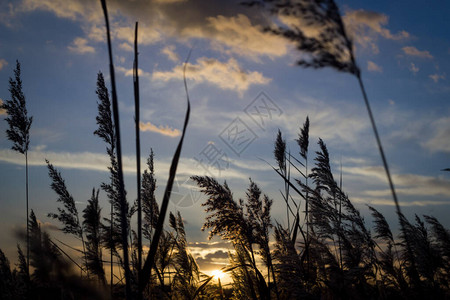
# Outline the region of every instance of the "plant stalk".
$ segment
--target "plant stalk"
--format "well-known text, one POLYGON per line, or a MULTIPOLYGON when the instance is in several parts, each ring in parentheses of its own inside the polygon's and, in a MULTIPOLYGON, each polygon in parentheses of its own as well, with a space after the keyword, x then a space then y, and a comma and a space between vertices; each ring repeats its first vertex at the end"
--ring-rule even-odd
MULTIPOLYGON (((140 110, 139 87, 138 64, 138 21, 135 24, 134 57, 134 71, 133 75, 134 87, 135 113, 135 124, 136 146, 136 155, 137 199, 137 223, 138 257, 138 284, 141 279, 139 274, 142 267, 142 217, 141 194, 141 162, 140 158, 141 154, 140 147, 140 110)), ((142 299, 143 294, 140 291, 138 294, 138 299, 142 299)))
POLYGON ((110 76, 111 77, 113 110, 115 131, 116 135, 116 150, 118 166, 119 196, 121 209, 120 213, 121 217, 121 221, 122 233, 121 231, 122 241, 123 255, 126 291, 126 300, 131 299, 131 281, 128 252, 128 232, 127 213, 126 209, 127 205, 125 197, 123 174, 122 156, 121 147, 120 129, 119 118, 118 103, 115 79, 115 74, 113 61, 109 22, 107 9, 106 0, 101 0, 101 2, 104 14, 107 32, 107 38, 109 58, 110 76))

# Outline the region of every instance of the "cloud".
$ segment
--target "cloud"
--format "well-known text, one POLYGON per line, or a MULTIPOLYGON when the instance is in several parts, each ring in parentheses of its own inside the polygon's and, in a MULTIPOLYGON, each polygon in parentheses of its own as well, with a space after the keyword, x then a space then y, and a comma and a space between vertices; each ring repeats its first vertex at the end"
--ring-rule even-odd
POLYGON ((379 54, 379 49, 376 43, 377 40, 380 36, 386 39, 393 40, 401 40, 409 38, 410 34, 405 31, 400 31, 395 34, 385 27, 389 21, 389 17, 385 14, 359 9, 361 10, 350 10, 345 13, 343 17, 343 20, 351 37, 352 35, 356 43, 364 48, 370 48, 374 54, 379 54))
POLYGON ((124 50, 129 52, 133 52, 134 50, 134 49, 129 43, 123 42, 125 43, 121 43, 119 46, 119 48, 123 49, 124 50))
POLYGON ((93 53, 95 52, 95 48, 92 48, 94 47, 88 45, 88 40, 80 37, 76 37, 70 46, 68 46, 68 49, 73 52, 80 54, 93 53))
POLYGON ((4 59, 0 59, 0 69, 1 71, 4 67, 8 65, 8 62, 4 59))
POLYGON ((5 109, 1 108, 3 104, 3 101, 0 97, 0 115, 6 115, 7 113, 7 111, 5 109))
MULTIPOLYGON (((298 137, 299 128, 302 123, 298 120, 305 120, 307 114, 312 121, 309 133, 310 137, 320 137, 327 143, 340 146, 361 148, 361 139, 364 139, 368 133, 369 125, 366 114, 361 107, 357 107, 341 101, 334 101, 333 103, 315 98, 310 98, 302 96, 300 102, 294 102, 287 106, 282 107, 286 113, 280 119, 280 128, 286 128, 286 135, 294 138, 298 137)), ((368 142, 366 147, 370 147, 368 142)))
MULTIPOLYGON (((108 157, 105 153, 82 152, 64 152, 42 151, 39 149, 31 149, 28 153, 28 162, 30 166, 46 166, 45 159, 49 159, 52 164, 61 169, 71 169, 87 171, 93 171, 108 172, 107 167, 111 164, 108 157)), ((178 166, 177 177, 178 180, 186 179, 193 175, 206 175, 210 173, 205 173, 205 169, 198 165, 198 162, 192 158, 182 158, 178 166)), ((23 166, 23 156, 13 150, 7 149, 0 149, 0 161, 17 165, 23 166)), ((231 179, 248 180, 248 175, 231 167, 221 171, 218 177, 231 179)), ((123 155, 123 162, 124 174, 135 174, 136 170, 136 163, 135 156, 131 155, 123 155)), ((160 170, 169 170, 170 168, 172 157, 162 157, 155 161, 155 169, 160 170)), ((147 166, 143 163, 141 167, 144 170, 147 166)), ((145 162, 146 157, 142 157, 140 161, 145 162)), ((158 178, 164 182, 168 179, 166 178, 158 178)), ((164 173, 160 176, 166 176, 164 173)))
POLYGON ((421 51, 416 48, 411 46, 407 46, 402 48, 403 52, 407 55, 412 56, 423 58, 427 58, 431 59, 434 57, 429 53, 431 52, 424 50, 425 51, 421 51))
POLYGON ((437 82, 438 84, 439 80, 444 80, 446 78, 445 75, 446 74, 441 74, 435 73, 437 74, 433 74, 429 75, 429 78, 433 80, 436 84, 437 82))
MULTIPOLYGON (((265 84, 269 83, 271 79, 265 77, 260 73, 255 71, 251 72, 244 71, 235 59, 231 58, 226 62, 221 62, 215 59, 203 57, 198 59, 196 64, 188 63, 186 70, 186 77, 200 83, 206 82, 215 85, 220 88, 227 90, 234 90, 238 92, 246 91, 252 84, 265 84)), ((170 71, 154 71, 152 78, 156 80, 168 81, 170 80, 183 78, 183 65, 178 65, 170 71)))
POLYGON ((450 117, 443 117, 433 122, 431 126, 431 137, 421 145, 433 152, 441 152, 450 153, 450 117))
POLYGON ((209 251, 203 256, 198 256, 196 257, 196 261, 199 266, 202 270, 212 270, 219 269, 226 266, 228 263, 229 265, 229 260, 228 251, 225 251, 221 249, 217 250, 213 249, 210 249, 213 251, 209 251))
MULTIPOLYGON (((118 66, 114 68, 119 72, 123 73, 124 75, 128 77, 132 77, 133 75, 133 70, 132 68, 128 69, 120 66, 118 66)), ((139 68, 138 71, 139 78, 140 77, 152 78, 150 73, 143 70, 139 68)))
POLYGON ((380 72, 381 73, 383 69, 382 68, 382 67, 371 61, 368 61, 368 63, 367 67, 368 71, 376 72, 380 72))
POLYGON ((174 62, 175 62, 179 61, 179 57, 175 52, 175 46, 173 45, 169 46, 167 46, 162 49, 161 52, 162 53, 166 55, 168 59, 174 62))
POLYGON ((246 16, 242 14, 238 14, 237 16, 227 17, 221 15, 207 18, 208 25, 207 30, 199 31, 194 31, 190 34, 194 37, 198 36, 209 37, 213 39, 217 43, 222 44, 233 52, 245 56, 251 57, 257 55, 265 55, 271 57, 277 57, 285 55, 287 52, 288 42, 284 39, 277 36, 264 33, 261 25, 253 25, 250 19, 246 16))
POLYGON ((181 134, 180 130, 171 128, 168 126, 162 126, 164 125, 156 126, 154 125, 149 122, 146 123, 140 122, 140 130, 145 132, 146 131, 150 131, 158 133, 166 136, 173 137, 177 137, 181 134))
MULTIPOLYGON (((414 200, 414 205, 438 204, 442 204, 443 201, 434 199, 430 199, 430 197, 444 197, 448 198, 450 195, 450 182, 449 178, 431 176, 427 176, 415 174, 396 174, 394 173, 392 177, 395 184, 397 194, 405 196, 425 196, 427 199, 417 201, 413 199, 407 202, 411 204, 414 200)), ((385 170, 382 166, 371 166, 365 167, 358 166, 354 167, 343 167, 343 172, 346 174, 355 176, 360 180, 365 182, 365 189, 362 193, 362 199, 367 196, 371 199, 375 199, 382 200, 391 195, 391 191, 387 187, 387 182, 385 170), (378 185, 378 189, 372 187, 378 185)), ((394 205, 393 199, 383 204, 394 205)))
POLYGON ((409 67, 409 69, 414 75, 418 73, 420 69, 413 63, 411 63, 409 67))
MULTIPOLYGON (((264 26, 268 25, 267 17, 261 15, 258 10, 240 5, 240 1, 220 1, 211 6, 209 2, 202 0, 193 0, 189 1, 177 0, 164 0, 130 1, 112 0, 107 2, 110 18, 112 39, 117 39, 122 49, 129 50, 134 40, 134 26, 129 26, 139 19, 138 41, 142 45, 149 45, 158 42, 167 37, 173 37, 182 42, 192 38, 199 38, 207 40, 218 50, 244 55, 251 59, 257 60, 259 56, 278 57, 287 55, 288 43, 284 38, 263 32, 264 26)), ((52 12, 58 17, 80 22, 87 38, 97 42, 104 41, 105 37, 103 16, 99 2, 86 0, 71 1, 67 3, 63 0, 23 0, 8 13, 10 19, 14 19, 13 13, 40 10, 52 12)))

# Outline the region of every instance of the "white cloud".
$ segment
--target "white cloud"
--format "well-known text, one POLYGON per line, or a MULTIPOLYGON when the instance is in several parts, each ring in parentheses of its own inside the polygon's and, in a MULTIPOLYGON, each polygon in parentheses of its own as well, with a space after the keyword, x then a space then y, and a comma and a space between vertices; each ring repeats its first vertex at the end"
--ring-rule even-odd
POLYGON ((162 49, 161 52, 162 53, 166 55, 168 59, 174 62, 175 62, 179 61, 179 57, 175 51, 175 46, 173 45, 169 45, 171 46, 167 46, 162 49))
MULTIPOLYGON (((321 137, 326 143, 330 143, 336 145, 361 149, 361 139, 365 139, 368 133, 369 123, 366 112, 360 107, 339 101, 330 102, 321 100, 316 98, 309 98, 305 96, 299 96, 293 98, 301 99, 300 102, 295 102, 282 106, 284 113, 277 125, 281 128, 287 128, 286 136, 290 136, 294 138, 298 138, 299 129, 308 115, 311 121, 309 137, 321 137)), ((364 146, 371 147, 371 143, 364 143, 364 146)))
POLYGON ((439 80, 444 80, 446 78, 444 74, 440 74, 436 73, 437 74, 433 74, 429 75, 429 78, 433 80, 436 84, 437 82, 438 84, 439 80))
MULTIPOLYGON (((102 153, 84 152, 61 152, 43 151, 32 149, 28 153, 28 162, 30 166, 46 166, 45 159, 48 159, 55 167, 65 169, 74 169, 88 171, 93 171, 108 172, 107 168, 110 164, 108 156, 102 153)), ((201 175, 205 174, 205 169, 198 165, 198 162, 191 158, 181 158, 177 170, 177 180, 186 179, 193 175, 201 175)), ((23 155, 9 149, 0 149, 0 161, 17 165, 23 166, 24 162, 23 155)), ((124 174, 132 175, 136 173, 136 161, 134 156, 130 156, 124 155, 122 160, 124 174)), ((248 175, 229 167, 219 173, 220 177, 228 179, 240 179, 244 180, 248 179, 248 175)), ((155 169, 160 171, 161 176, 167 176, 171 163, 172 157, 166 158, 159 158, 155 162, 155 169)), ((145 165, 146 157, 141 158, 142 164, 141 168, 144 169, 148 166, 145 165)), ((160 178, 164 182, 167 178, 160 178)))
POLYGON ((395 34, 385 27, 389 21, 389 17, 384 14, 370 11, 360 10, 350 10, 345 13, 343 17, 344 22, 350 35, 353 36, 356 43, 364 48, 370 48, 374 54, 379 54, 379 49, 376 42, 379 36, 391 40, 401 40, 409 38, 410 34, 405 31, 400 31, 395 34))
MULTIPOLYGON (((133 75, 133 69, 127 69, 123 67, 119 66, 118 65, 115 69, 119 72, 123 73, 124 75, 128 77, 132 77, 133 75)), ((139 68, 138 70, 138 74, 140 78, 141 77, 151 78, 151 74, 139 68)))
POLYGON ((421 145, 433 152, 443 152, 450 153, 450 117, 444 117, 437 120, 432 123, 431 128, 430 137, 421 145))
POLYGON ((173 137, 177 137, 181 135, 181 134, 180 130, 172 128, 166 125, 166 126, 161 125, 159 126, 153 125, 152 123, 148 122, 145 123, 141 122, 139 127, 141 131, 149 131, 158 133, 166 136, 173 137))
MULTIPOLYGON (((443 204, 443 201, 429 198, 431 197, 450 197, 450 182, 449 178, 428 176, 413 174, 397 174, 393 173, 392 178, 395 185, 396 193, 406 199, 410 196, 423 196, 429 199, 419 200, 403 201, 412 205, 418 205, 437 204, 443 204)), ((363 195, 362 199, 367 196, 366 203, 370 198, 372 203, 374 199, 383 201, 391 196, 391 190, 388 188, 386 174, 384 168, 380 166, 372 166, 364 167, 359 166, 355 167, 343 167, 343 171, 347 176, 351 175, 356 176, 359 180, 364 182, 365 190, 359 193, 363 195), (378 189, 373 187, 378 185, 378 189)), ((387 200, 385 204, 390 205, 394 205, 393 200, 387 200)))
MULTIPOLYGON (((231 58, 226 62, 221 62, 215 59, 203 57, 198 59, 196 64, 188 63, 186 70, 186 77, 200 83, 205 82, 213 84, 222 89, 234 90, 238 92, 242 92, 246 90, 253 84, 267 84, 271 80, 260 73, 255 71, 251 72, 244 71, 235 59, 231 58)), ((170 80, 183 78, 183 65, 178 65, 170 71, 154 71, 152 78, 156 80, 168 81, 170 80)))
POLYGON ((120 48, 123 50, 130 52, 133 52, 134 50, 134 49, 129 43, 125 42, 124 42, 120 44, 119 47, 120 48))
POLYGON ((413 63, 411 63, 409 67, 409 69, 414 75, 418 73, 420 69, 413 63))
POLYGON ((368 63, 367 67, 368 71, 376 72, 380 72, 381 73, 383 69, 382 68, 382 67, 371 61, 368 61, 368 63))
POLYGON ((208 27, 212 29, 212 33, 206 30, 198 31, 192 31, 190 35, 194 37, 198 36, 209 37, 215 41, 224 45, 233 52, 242 55, 250 57, 260 55, 266 55, 270 57, 277 57, 285 55, 287 51, 288 42, 284 39, 280 37, 264 33, 262 30, 262 26, 252 24, 251 20, 246 16, 242 14, 238 14, 237 16, 229 17, 221 16, 211 17, 207 18, 208 27))
POLYGON ((4 59, 0 59, 0 69, 1 71, 4 67, 8 65, 8 62, 4 59))
POLYGON ((407 55, 412 56, 423 58, 428 58, 432 59, 434 57, 429 53, 431 52, 424 50, 425 51, 421 51, 416 48, 412 46, 402 47, 403 52, 407 55))
POLYGON ((57 16, 61 18, 65 18, 73 20, 77 20, 81 19, 89 21, 97 20, 101 18, 102 16, 101 8, 99 3, 93 3, 90 1, 76 1, 54 0, 23 0, 18 9, 27 12, 37 10, 41 10, 53 12, 57 16))
POLYGON ((80 54, 93 53, 95 52, 95 48, 92 48, 94 47, 88 45, 88 40, 84 38, 78 37, 74 39, 74 41, 68 47, 69 50, 76 53, 80 54))

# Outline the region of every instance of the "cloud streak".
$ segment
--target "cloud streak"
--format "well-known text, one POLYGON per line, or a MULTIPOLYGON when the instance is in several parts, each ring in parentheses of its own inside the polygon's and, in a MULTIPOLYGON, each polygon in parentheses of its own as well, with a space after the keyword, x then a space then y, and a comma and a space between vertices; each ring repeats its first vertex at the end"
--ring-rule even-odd
MULTIPOLYGON (((271 79, 265 77, 262 73, 254 71, 248 72, 242 69, 242 68, 235 59, 231 58, 226 62, 220 62, 219 60, 204 57, 197 59, 196 64, 188 63, 186 70, 186 77, 195 81, 198 83, 209 83, 225 90, 234 90, 240 92, 246 91, 250 86, 255 84, 262 85, 269 83, 271 79)), ((183 65, 178 65, 170 71, 154 71, 152 77, 155 80, 168 81, 176 79, 182 80, 183 76, 183 65)))
POLYGON ((450 153, 450 117, 443 117, 433 122, 429 131, 431 134, 430 138, 421 144, 425 147, 425 148, 433 152, 439 152, 450 153))
POLYGON ((167 46, 162 49, 161 52, 161 53, 166 55, 169 60, 175 62, 179 61, 179 57, 176 53, 175 50, 175 46, 173 45, 169 46, 167 46))
POLYGON ((78 37, 74 39, 74 40, 70 46, 68 46, 68 48, 70 51, 78 54, 95 53, 95 48, 91 46, 88 45, 88 40, 84 38, 78 37))
POLYGON ((368 63, 367 67, 368 71, 374 72, 378 72, 381 73, 383 69, 382 68, 382 67, 371 61, 368 61, 368 63))
POLYGON ((425 50, 423 51, 418 50, 416 47, 410 46, 406 46, 408 47, 403 47, 402 50, 406 55, 423 58, 427 58, 432 59, 433 57, 430 53, 430 52, 425 50))
POLYGON ((409 33, 403 30, 393 34, 386 26, 389 21, 389 17, 385 14, 359 9, 361 10, 349 10, 344 14, 343 19, 344 22, 350 35, 354 37, 355 42, 363 48, 370 48, 374 54, 379 54, 379 49, 376 43, 379 36, 389 40, 402 40, 407 39, 411 36, 409 33))
MULTIPOLYGON (((93 171, 108 172, 108 167, 110 164, 109 158, 106 154, 90 152, 64 152, 42 151, 39 149, 33 149, 28 152, 28 162, 30 166, 46 166, 45 159, 47 159, 54 165, 59 168, 66 169, 71 169, 89 171, 93 171)), ((181 158, 177 173, 177 180, 184 180, 193 175, 204 175, 205 171, 201 166, 198 166, 198 162, 191 158, 181 158)), ((0 149, 0 161, 3 162, 23 166, 23 156, 15 151, 8 149, 0 149)), ((134 155, 124 155, 123 160, 124 174, 132 175, 136 173, 136 163, 134 155)), ((229 179, 238 179, 242 180, 249 179, 247 175, 232 168, 228 168, 220 173, 221 177, 229 179)), ((171 162, 171 157, 161 158, 155 161, 155 170, 161 170, 160 174, 166 174, 170 168, 171 162)), ((147 166, 145 165, 146 157, 142 157, 141 160, 143 162, 141 167, 143 171, 147 166)), ((166 180, 166 178, 161 179, 166 180)))
MULTIPOLYGON (((396 186, 396 192, 401 196, 405 196, 403 202, 409 205, 427 205, 450 204, 450 202, 437 199, 429 199, 435 197, 443 197, 448 198, 450 195, 450 180, 446 178, 413 174, 393 174, 393 180, 396 186), (415 200, 409 196, 414 197, 424 197, 424 200, 415 200)), ((390 189, 383 187, 387 186, 387 180, 383 166, 374 166, 364 167, 358 166, 356 167, 344 167, 343 172, 348 175, 353 176, 359 180, 365 182, 366 189, 359 192, 360 196, 358 202, 367 202, 376 203, 373 201, 381 201, 385 205, 395 205, 392 199, 388 200, 391 193, 390 189), (382 188, 373 188, 378 185, 382 188)))
POLYGON ((155 132, 165 136, 172 137, 172 138, 180 136, 181 132, 177 129, 171 128, 168 125, 164 126, 163 125, 157 126, 149 122, 143 123, 145 122, 140 122, 139 126, 141 131, 145 132, 146 131, 155 132))

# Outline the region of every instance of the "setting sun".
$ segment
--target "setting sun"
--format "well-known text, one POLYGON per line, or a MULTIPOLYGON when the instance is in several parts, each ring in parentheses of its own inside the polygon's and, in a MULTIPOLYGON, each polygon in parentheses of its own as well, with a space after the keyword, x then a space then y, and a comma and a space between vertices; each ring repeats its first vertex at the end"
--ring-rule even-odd
POLYGON ((407 298, 450 299, 450 66, 449 1, 275 0, 142 0, 0 0, 0 299, 83 299, 88 300, 219 299, 362 299, 407 298))
POLYGON ((219 280, 219 279, 222 280, 224 278, 225 274, 225 273, 220 270, 215 270, 213 271, 212 271, 211 275, 213 276, 219 280))

